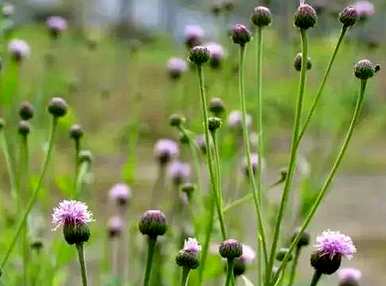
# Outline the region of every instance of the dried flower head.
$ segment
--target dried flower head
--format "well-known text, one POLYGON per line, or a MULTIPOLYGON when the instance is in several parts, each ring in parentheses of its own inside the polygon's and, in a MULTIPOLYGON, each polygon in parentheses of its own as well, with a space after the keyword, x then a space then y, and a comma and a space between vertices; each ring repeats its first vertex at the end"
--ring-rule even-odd
POLYGON ((344 268, 340 270, 339 270, 338 274, 339 280, 339 286, 358 286, 359 284, 359 280, 361 279, 362 275, 361 271, 355 268, 344 268))
POLYGON ((167 65, 168 75, 169 73, 170 78, 175 79, 176 79, 180 78, 183 73, 187 71, 188 67, 187 63, 184 59, 173 57, 168 60, 167 65))
POLYGON ((89 211, 88 206, 84 203, 79 201, 73 200, 64 200, 59 202, 58 206, 54 208, 52 216, 52 223, 54 227, 53 230, 57 230, 60 227, 67 225, 80 225, 87 224, 94 221, 92 213, 89 211))
POLYGON ((202 44, 203 38, 205 34, 205 33, 201 26, 197 25, 187 25, 184 30, 185 42, 186 46, 191 49, 192 48, 201 44, 202 44))
POLYGON ((132 192, 129 186, 123 183, 120 183, 116 184, 111 188, 109 192, 109 196, 110 200, 117 203, 118 205, 123 206, 127 205, 127 204, 131 197, 132 193, 132 192))
POLYGON ((179 149, 177 144, 175 141, 168 139, 162 139, 158 140, 154 147, 154 155, 161 165, 162 165, 166 164, 179 155, 179 149))
POLYGON ((8 45, 8 51, 11 55, 14 60, 18 62, 22 61, 24 59, 29 57, 30 53, 30 46, 24 40, 18 39, 14 39, 10 41, 8 45))

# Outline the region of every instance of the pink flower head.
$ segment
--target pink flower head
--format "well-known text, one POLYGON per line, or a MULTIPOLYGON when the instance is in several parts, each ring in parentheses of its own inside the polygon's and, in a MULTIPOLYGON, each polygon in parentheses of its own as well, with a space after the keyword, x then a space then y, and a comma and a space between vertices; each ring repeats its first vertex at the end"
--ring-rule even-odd
POLYGON ((186 45, 190 48, 194 48, 193 47, 201 44, 202 42, 202 38, 203 38, 205 34, 204 31, 201 26, 197 25, 187 25, 185 28, 184 32, 185 40, 186 45))
POLYGON ((58 206, 54 208, 52 216, 52 223, 54 226, 53 230, 57 230, 60 227, 66 225, 81 225, 86 224, 93 221, 93 214, 89 211, 88 206, 84 203, 79 201, 71 200, 64 200, 59 202, 58 206))
POLYGON ((67 28, 67 21, 63 17, 57 16, 52 16, 48 18, 46 22, 47 25, 50 30, 56 33, 59 33, 65 31, 67 28))
POLYGON ((8 45, 8 50, 9 52, 15 60, 20 61, 24 59, 25 58, 29 57, 30 53, 30 47, 24 40, 18 39, 14 39, 10 41, 8 45))
MULTIPOLYGON (((230 114, 228 116, 228 126, 232 129, 236 129, 241 130, 242 128, 242 115, 241 111, 237 110, 230 112, 230 114)), ((246 119, 246 124, 248 128, 250 127, 252 123, 252 119, 250 115, 248 113, 246 119)))
MULTIPOLYGON (((256 153, 252 153, 250 158, 253 172, 255 175, 256 170, 258 166, 259 160, 259 155, 256 153)), ((248 163, 247 158, 244 158, 243 167, 242 165, 245 174, 248 175, 248 163)))
POLYGON ((111 237, 119 235, 122 232, 124 224, 123 221, 120 216, 114 216, 110 218, 107 225, 108 225, 108 231, 111 237))
POLYGON ((154 147, 154 156, 158 159, 161 164, 165 164, 169 162, 170 160, 175 158, 177 157, 179 153, 179 149, 177 144, 175 141, 168 139, 162 139, 158 140, 154 147))
POLYGON ((356 254, 356 248, 353 243, 350 237, 343 234, 338 231, 334 231, 326 230, 321 235, 316 238, 316 243, 314 246, 321 255, 328 255, 332 259, 336 255, 345 256, 350 260, 355 252, 356 254))
POLYGON ((361 279, 362 275, 361 271, 355 268, 344 268, 340 270, 339 269, 338 276, 341 283, 357 282, 361 279))
POLYGON ((368 1, 358 1, 352 5, 356 10, 358 14, 358 15, 361 19, 373 16, 375 13, 375 9, 374 4, 368 1))
POLYGON ((220 60, 224 58, 225 54, 224 48, 219 44, 214 42, 211 42, 205 45, 208 50, 209 50, 210 56, 212 58, 218 60, 220 60))
POLYGON ((201 251, 201 247, 197 240, 194 238, 189 238, 185 240, 183 250, 189 252, 193 254, 197 254, 201 251))
POLYGON ((241 257, 239 259, 245 263, 247 264, 251 264, 254 260, 256 258, 256 254, 255 252, 250 246, 243 244, 242 247, 243 249, 241 257))
POLYGON ((116 202, 120 205, 126 205, 129 200, 131 197, 131 190, 129 186, 123 183, 119 183, 115 185, 110 189, 109 196, 112 201, 116 202))
POLYGON ((188 66, 185 60, 184 60, 180 58, 172 57, 174 58, 170 58, 167 63, 167 69, 171 78, 178 78, 187 70, 188 66))
POLYGON ((191 172, 191 168, 190 168, 189 164, 178 161, 173 161, 170 165, 168 169, 168 174, 175 184, 178 185, 182 183, 187 181, 190 176, 191 172))

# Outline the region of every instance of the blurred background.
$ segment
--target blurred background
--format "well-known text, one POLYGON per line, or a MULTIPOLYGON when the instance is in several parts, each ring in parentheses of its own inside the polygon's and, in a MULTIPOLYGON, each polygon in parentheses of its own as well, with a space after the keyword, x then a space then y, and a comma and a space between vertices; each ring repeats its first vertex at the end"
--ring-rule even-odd
MULTIPOLYGON (((171 57, 187 58, 184 29, 188 25, 200 25, 205 32, 204 42, 219 42, 225 50, 225 59, 220 69, 206 69, 208 97, 220 97, 224 100, 227 113, 239 108, 237 88, 237 49, 227 35, 232 24, 241 23, 248 25, 251 12, 258 3, 270 6, 274 16, 272 26, 266 29, 264 49, 264 119, 266 131, 266 170, 268 182, 275 181, 287 160, 297 86, 298 73, 293 69, 293 59, 300 48, 298 34, 292 23, 292 16, 299 1, 256 1, 242 0, 229 2, 229 8, 217 10, 218 1, 166 0, 17 0, 6 2, 14 5, 14 15, 3 18, 2 48, 3 64, 7 72, 2 75, 2 94, 0 115, 7 120, 12 148, 16 149, 17 108, 22 100, 30 100, 38 111, 32 125, 31 142, 32 174, 38 173, 47 135, 48 123, 45 107, 51 96, 63 96, 71 107, 70 113, 61 123, 56 151, 43 194, 31 222, 35 227, 31 238, 40 239, 55 249, 61 243, 59 235, 49 232, 49 210, 70 192, 73 172, 73 146, 67 131, 73 123, 80 123, 85 130, 84 147, 91 150, 94 156, 92 169, 86 178, 84 199, 96 213, 95 240, 91 241, 88 253, 92 270, 98 267, 103 271, 93 274, 92 285, 108 285, 101 282, 107 266, 99 262, 103 252, 105 223, 112 212, 107 200, 108 191, 115 183, 123 181, 129 184, 133 191, 133 201, 128 214, 135 234, 137 217, 147 206, 152 187, 157 175, 157 165, 153 155, 153 145, 160 138, 172 138, 178 141, 178 134, 168 123, 169 116, 176 112, 185 114, 190 129, 200 134, 200 121, 198 89, 195 72, 190 69, 177 80, 170 79, 166 65, 171 57), (31 56, 16 67, 6 50, 7 42, 16 38, 25 40, 31 48, 31 56), (46 27, 46 18, 53 15, 59 15, 67 19, 69 28, 57 39, 52 38, 46 27), (52 236, 58 241, 51 245, 52 236)), ((386 80, 382 71, 369 82, 363 113, 338 178, 310 230, 313 236, 326 229, 339 230, 352 236, 358 247, 358 253, 354 260, 346 264, 362 269, 364 285, 383 285, 386 280, 384 269, 386 262, 386 115, 386 80)), ((362 20, 350 30, 339 53, 320 106, 302 145, 292 211, 288 216, 288 229, 297 223, 296 216, 304 207, 296 198, 313 197, 329 168, 349 122, 358 89, 358 82, 353 75, 353 64, 365 57, 385 67, 386 51, 385 47, 386 5, 385 0, 372 0, 376 13, 362 20)), ((306 92, 306 111, 312 101, 337 39, 341 25, 336 18, 340 10, 354 1, 338 0, 309 0, 319 14, 319 23, 310 34, 310 55, 313 63, 306 92)), ((228 176, 237 176, 238 192, 248 192, 241 168, 240 154, 232 151, 234 135, 225 123, 223 130, 221 151, 228 176)), ((0 158, 2 225, 5 237, 10 236, 15 219, 15 211, 10 203, 9 187, 3 157, 0 158)), ((247 49, 247 83, 248 109, 255 121, 257 101, 255 95, 256 60, 253 41, 247 49)), ((52 278, 52 285, 69 285, 74 278, 64 271, 52 278)), ((306 286, 311 269, 306 255, 303 260, 301 276, 306 286)), ((253 210, 251 205, 246 205, 241 216, 246 225, 254 223, 249 218, 253 210)), ((55 263, 59 268, 71 260, 74 253, 62 255, 55 263)), ((169 190, 159 190, 160 204, 168 202, 169 190)), ((188 148, 182 146, 182 159, 190 160, 188 148)), ((254 232, 244 235, 244 239, 253 243, 255 237, 254 232)), ((272 191, 273 202, 280 194, 280 187, 272 191)), ((0 250, 7 245, 7 238, 1 238, 0 250)), ((330 285, 335 278, 328 278, 323 285, 330 285)), ((142 244, 138 235, 136 243, 140 249, 142 244)), ((232 183, 225 180, 224 185, 230 188, 232 183)), ((237 210, 229 215, 231 222, 237 210)), ((37 179, 32 175, 31 184, 37 179)))

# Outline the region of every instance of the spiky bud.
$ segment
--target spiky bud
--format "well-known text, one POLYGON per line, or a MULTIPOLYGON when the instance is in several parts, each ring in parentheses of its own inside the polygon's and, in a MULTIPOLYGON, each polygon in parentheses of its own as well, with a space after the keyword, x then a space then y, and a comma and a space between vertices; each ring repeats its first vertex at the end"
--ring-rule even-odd
POLYGON ((205 63, 210 59, 210 55, 209 51, 206 47, 200 46, 196 46, 192 48, 189 56, 189 60, 193 63, 197 65, 201 65, 205 63))
POLYGON ((88 241, 90 236, 90 230, 87 224, 64 224, 63 229, 64 238, 69 245, 77 244, 81 244, 88 241))
POLYGON ((339 21, 342 23, 344 27, 348 27, 352 26, 356 23, 359 18, 359 16, 357 10, 353 7, 349 6, 345 8, 344 8, 340 14, 339 15, 339 21))
POLYGON ((255 7, 251 17, 251 22, 255 25, 259 27, 264 27, 270 25, 272 21, 272 16, 271 11, 266 7, 262 6, 258 6, 256 7, 255 7))
POLYGON ((237 24, 233 26, 232 31, 232 39, 235 44, 240 44, 238 45, 243 46, 251 40, 251 34, 249 30, 243 25, 239 24, 237 24))
POLYGON ((214 132, 222 126, 222 120, 220 118, 216 117, 211 117, 209 118, 208 119, 208 127, 209 131, 214 132))
POLYGON ((169 118, 169 124, 173 127, 179 127, 185 123, 186 121, 185 117, 181 115, 177 114, 172 114, 169 118))
MULTIPOLYGON (((294 61, 294 67, 296 71, 301 71, 302 63, 302 53, 298 53, 295 58, 294 61)), ((310 57, 307 57, 307 70, 310 70, 312 67, 312 62, 310 57)))
POLYGON ((23 120, 19 122, 18 129, 18 133, 23 136, 27 136, 30 132, 31 127, 30 126, 29 122, 24 120, 23 120))
POLYGON ((197 257, 198 256, 193 253, 188 251, 182 250, 180 250, 177 255, 176 257, 176 261, 177 265, 182 266, 180 267, 185 267, 189 269, 194 269, 198 268, 199 264, 199 261, 197 257))
POLYGON ((360 60, 354 67, 354 73, 357 78, 362 80, 366 80, 374 76, 376 72, 378 72, 381 66, 373 64, 372 62, 366 59, 362 59, 364 60, 360 60))
POLYGON ((48 112, 55 117, 62 117, 67 114, 68 106, 65 100, 59 97, 53 97, 49 103, 48 108, 48 112))
POLYGON ((19 109, 19 116, 20 116, 22 120, 29 120, 32 118, 33 118, 34 113, 34 109, 31 103, 26 101, 24 102, 22 102, 19 109))
POLYGON ((150 238, 154 239, 158 236, 164 235, 167 229, 166 216, 159 210, 149 210, 144 213, 140 219, 139 224, 139 228, 140 232, 144 235, 148 235, 150 238))
POLYGON ((294 22, 295 26, 301 29, 306 30, 313 27, 316 24, 317 20, 317 16, 316 12, 313 7, 307 4, 302 4, 300 5, 299 5, 296 12, 295 11, 294 22))
MULTIPOLYGON (((300 248, 307 246, 310 244, 310 236, 307 232, 303 232, 301 235, 299 240, 297 244, 297 247, 300 248)), ((292 240, 293 241, 298 234, 299 233, 299 229, 298 231, 297 229, 293 235, 292 240)))
POLYGON ((311 266, 317 271, 323 274, 330 275, 334 273, 340 268, 342 255, 338 254, 333 256, 332 258, 328 255, 324 255, 317 251, 315 251, 311 256, 311 266))
POLYGON ((216 117, 220 117, 225 111, 225 107, 224 103, 222 99, 217 97, 213 97, 215 98, 212 98, 209 104, 209 108, 210 112, 212 112, 216 117))
POLYGON ((234 239, 229 239, 222 242, 219 248, 219 252, 220 254, 223 258, 232 259, 236 258, 241 256, 243 252, 242 245, 240 242, 234 239))
POLYGON ((76 141, 80 140, 83 136, 83 131, 82 127, 78 124, 74 124, 70 129, 70 133, 69 131, 70 138, 76 141))

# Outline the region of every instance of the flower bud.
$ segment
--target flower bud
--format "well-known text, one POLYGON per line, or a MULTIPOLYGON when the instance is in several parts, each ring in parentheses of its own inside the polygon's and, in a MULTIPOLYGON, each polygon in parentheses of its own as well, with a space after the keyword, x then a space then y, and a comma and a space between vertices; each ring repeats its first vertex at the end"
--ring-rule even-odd
MULTIPOLYGON (((307 232, 303 232, 297 244, 298 249, 299 248, 307 246, 310 244, 310 236, 307 232)), ((293 234, 292 241, 293 241, 298 234, 299 232, 299 230, 295 230, 297 231, 293 234)), ((287 176, 287 173, 286 174, 287 176)))
POLYGON ((68 106, 65 100, 59 97, 53 97, 49 103, 48 108, 48 112, 55 117, 62 117, 67 114, 68 106))
POLYGON ((76 141, 80 140, 83 136, 83 131, 82 127, 78 124, 74 124, 70 129, 69 135, 70 133, 70 138, 76 141))
POLYGON ((183 144, 189 144, 190 140, 187 134, 183 133, 181 133, 179 139, 180 143, 183 144))
POLYGON ((357 78, 362 80, 366 80, 374 76, 376 72, 380 70, 380 66, 378 65, 373 64, 372 62, 366 59, 362 59, 364 60, 360 60, 354 67, 354 73, 357 78))
POLYGON ((165 234, 167 227, 166 218, 164 214, 159 210, 147 210, 142 216, 139 223, 139 228, 140 232, 144 235, 148 235, 150 238, 154 239, 158 236, 165 234))
POLYGON ((239 24, 237 24, 233 26, 232 31, 232 39, 235 44, 240 44, 238 45, 243 46, 251 40, 251 34, 249 30, 243 25, 239 24))
MULTIPOLYGON (((283 261, 284 257, 286 256, 289 251, 289 249, 287 248, 283 248, 279 249, 279 250, 276 255, 276 260, 281 261, 283 261)), ((291 253, 288 259, 288 261, 290 261, 294 258, 293 257, 291 253)))
POLYGON ((31 249, 35 250, 39 252, 43 247, 43 241, 38 239, 35 239, 37 240, 32 241, 30 245, 31 249))
MULTIPOLYGON (((301 71, 302 61, 302 53, 298 53, 295 58, 294 61, 294 67, 296 71, 301 71)), ((309 57, 307 57, 307 70, 311 70, 312 66, 311 58, 309 57)))
POLYGON ((24 102, 22 102, 19 109, 19 116, 20 116, 22 120, 29 120, 32 118, 33 118, 34 113, 34 109, 31 103, 26 101, 24 102))
POLYGON ((181 191, 186 194, 188 198, 192 198, 191 197, 193 193, 196 189, 196 186, 194 184, 190 183, 184 183, 180 188, 181 191))
POLYGON ((224 103, 222 99, 217 97, 213 97, 215 98, 212 98, 209 104, 209 111, 213 113, 216 117, 220 117, 225 111, 225 107, 224 103))
POLYGON ((235 276, 240 276, 244 274, 246 270, 246 265, 245 261, 239 258, 236 258, 234 261, 234 265, 233 272, 235 276))
POLYGON ((80 163, 86 162, 90 164, 92 163, 93 159, 93 157, 91 151, 87 150, 81 150, 79 154, 79 159, 80 163))
POLYGON ((219 248, 219 252, 220 254, 223 258, 232 259, 236 258, 241 256, 243 251, 242 246, 242 244, 238 241, 234 239, 229 239, 222 242, 219 248))
POLYGON ((341 264, 341 260, 342 256, 339 254, 337 254, 332 257, 329 255, 327 255, 318 251, 315 251, 311 256, 311 264, 314 269, 319 272, 323 274, 330 275, 336 272, 339 268, 341 264))
POLYGON ((30 132, 31 127, 30 126, 29 122, 24 120, 23 120, 19 122, 18 129, 18 133, 23 136, 27 136, 30 132))
POLYGON ((339 20, 343 25, 345 27, 349 27, 354 25, 358 19, 359 17, 357 10, 353 7, 349 6, 345 8, 344 8, 342 12, 339 15, 339 20))
POLYGON ((176 257, 176 261, 177 265, 182 266, 180 267, 185 267, 189 269, 194 269, 198 268, 199 264, 199 261, 197 255, 191 252, 183 250, 180 250, 177 255, 176 257))
POLYGON ((210 56, 209 50, 205 47, 201 46, 196 46, 192 48, 189 56, 189 60, 197 65, 201 65, 205 63, 209 60, 210 56))
POLYGON ((272 21, 272 16, 271 11, 266 7, 262 6, 258 6, 256 7, 255 7, 252 15, 251 18, 252 23, 259 27, 262 27, 270 25, 272 21))
POLYGON ((69 245, 77 244, 81 244, 88 241, 90 236, 90 232, 89 228, 87 224, 75 224, 67 223, 69 224, 64 224, 63 229, 64 238, 69 245))
POLYGON ((294 22, 295 26, 301 29, 306 30, 312 27, 316 24, 317 20, 317 16, 316 12, 313 7, 307 4, 300 4, 298 7, 297 11, 295 13, 295 17, 294 22))
POLYGON ((339 270, 338 274, 339 280, 339 286, 359 286, 359 282, 361 278, 362 274, 360 270, 353 268, 344 268, 340 270, 339 270))
POLYGON ((172 114, 169 118, 169 122, 172 127, 179 127, 184 124, 186 120, 184 116, 177 114, 172 114))
POLYGON ((216 117, 211 117, 209 118, 208 119, 208 127, 209 131, 214 132, 222 126, 222 120, 220 118, 216 117))

